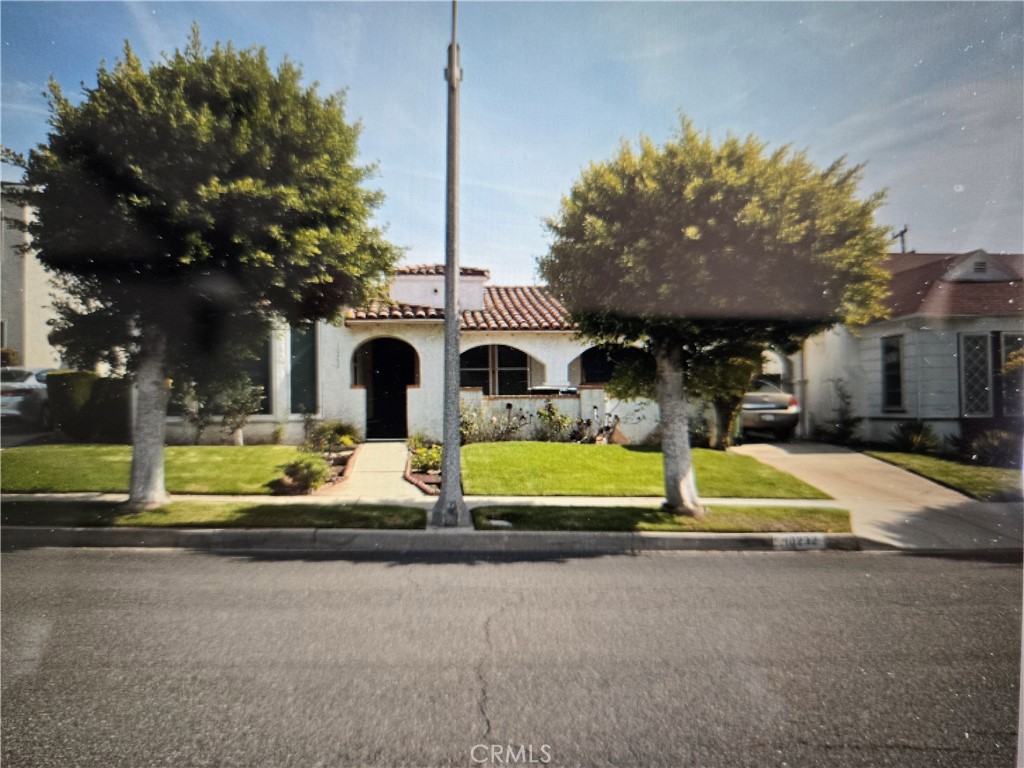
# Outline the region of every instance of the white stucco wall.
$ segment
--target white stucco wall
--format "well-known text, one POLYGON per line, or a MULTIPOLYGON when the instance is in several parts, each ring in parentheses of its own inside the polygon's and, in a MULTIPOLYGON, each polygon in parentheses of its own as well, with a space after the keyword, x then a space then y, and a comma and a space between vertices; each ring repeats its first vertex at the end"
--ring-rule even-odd
MULTIPOLYGON (((391 298, 396 302, 443 309, 445 303, 444 288, 444 275, 426 274, 401 274, 395 276, 389 291, 391 298)), ((483 309, 485 292, 486 277, 481 275, 464 275, 459 279, 458 292, 459 311, 483 309)))
MULTIPOLYGON (((3 346, 19 351, 21 365, 29 367, 60 367, 60 355, 49 343, 47 337, 51 327, 49 323, 56 316, 52 306, 50 276, 34 256, 20 253, 15 249, 31 241, 28 234, 13 229, 5 221, 2 228, 2 254, 0 290, 0 312, 3 322, 3 346)), ((28 222, 32 220, 32 211, 14 204, 7 196, 2 199, 2 213, 4 218, 13 218, 28 222)))

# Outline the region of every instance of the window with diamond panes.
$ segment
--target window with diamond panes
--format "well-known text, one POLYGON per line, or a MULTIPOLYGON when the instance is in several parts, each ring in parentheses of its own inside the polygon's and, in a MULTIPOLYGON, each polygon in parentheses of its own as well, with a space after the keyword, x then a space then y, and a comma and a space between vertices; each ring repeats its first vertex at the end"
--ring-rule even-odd
POLYGON ((990 340, 988 334, 961 335, 961 386, 963 416, 990 416, 992 412, 991 369, 991 359, 990 340))
POLYGON ((1003 416, 1020 416, 1024 410, 1022 399, 1024 392, 1024 365, 1013 363, 1016 355, 1024 354, 1024 335, 1017 333, 1003 333, 1002 338, 1002 392, 1003 416))

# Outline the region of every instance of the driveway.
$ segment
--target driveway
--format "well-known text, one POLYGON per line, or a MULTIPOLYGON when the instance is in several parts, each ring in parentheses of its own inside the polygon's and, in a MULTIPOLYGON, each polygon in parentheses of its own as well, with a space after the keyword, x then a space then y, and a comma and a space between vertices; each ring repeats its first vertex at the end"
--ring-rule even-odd
POLYGON ((880 544, 911 549, 997 549, 1020 548, 1024 540, 1021 504, 980 502, 887 463, 841 447, 811 443, 772 444, 751 443, 730 450, 753 457, 766 464, 789 473, 829 494, 850 511, 853 531, 858 536, 880 544))

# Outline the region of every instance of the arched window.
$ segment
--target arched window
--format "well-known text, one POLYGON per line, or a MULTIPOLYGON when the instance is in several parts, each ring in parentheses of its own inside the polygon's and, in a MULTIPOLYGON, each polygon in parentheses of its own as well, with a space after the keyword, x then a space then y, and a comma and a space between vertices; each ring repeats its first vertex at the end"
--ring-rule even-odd
POLYGON ((530 358, 526 353, 506 345, 484 345, 467 350, 460 355, 460 386, 465 387, 477 387, 482 389, 484 395, 524 395, 529 393, 530 385, 530 358))

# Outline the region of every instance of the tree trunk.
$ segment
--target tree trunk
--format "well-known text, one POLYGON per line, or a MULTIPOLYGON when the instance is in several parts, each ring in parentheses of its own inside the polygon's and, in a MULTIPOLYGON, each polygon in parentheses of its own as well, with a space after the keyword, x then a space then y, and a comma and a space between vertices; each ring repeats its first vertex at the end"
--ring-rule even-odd
POLYGON ((704 513, 696 487, 688 429, 687 397, 685 392, 681 349, 677 346, 664 345, 656 354, 657 380, 657 395, 660 415, 666 498, 665 510, 701 518, 704 513))
POLYGON ((232 434, 233 438, 233 444, 236 446, 245 446, 244 439, 243 428, 240 427, 234 430, 232 434))
POLYGON ((166 337, 162 329, 150 328, 145 331, 141 340, 143 350, 136 376, 136 386, 137 390, 129 500, 129 505, 136 509, 152 508, 167 502, 164 471, 164 449, 166 429, 166 415, 169 396, 169 389, 166 376, 166 337))

